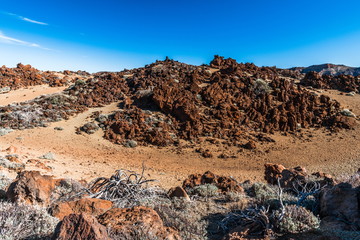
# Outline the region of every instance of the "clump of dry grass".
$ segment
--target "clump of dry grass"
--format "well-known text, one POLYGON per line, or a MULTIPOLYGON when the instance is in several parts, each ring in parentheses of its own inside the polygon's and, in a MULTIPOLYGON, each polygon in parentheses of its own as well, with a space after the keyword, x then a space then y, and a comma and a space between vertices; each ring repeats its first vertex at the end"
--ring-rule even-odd
POLYGON ((60 221, 56 218, 51 216, 47 213, 46 209, 40 207, 36 205, 31 205, 12 203, 4 202, 0 202, 0 235, 2 240, 10 240, 33 239, 38 239, 46 237, 51 235, 56 225, 60 221))

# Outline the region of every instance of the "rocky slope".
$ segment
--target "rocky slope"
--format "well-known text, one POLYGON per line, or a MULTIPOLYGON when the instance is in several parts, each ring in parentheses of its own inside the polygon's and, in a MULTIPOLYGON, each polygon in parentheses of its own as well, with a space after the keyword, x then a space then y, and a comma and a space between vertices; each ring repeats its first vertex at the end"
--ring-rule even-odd
POLYGON ((119 110, 108 116, 94 116, 97 123, 105 132, 105 138, 115 143, 126 144, 130 141, 137 141, 142 145, 150 144, 160 146, 175 145, 181 140, 197 141, 200 137, 212 137, 225 140, 231 145, 236 145, 238 140, 250 138, 249 134, 257 135, 256 139, 264 139, 261 134, 273 133, 278 131, 292 133, 301 128, 326 128, 332 130, 343 128, 351 129, 357 121, 341 113, 342 109, 339 103, 324 95, 318 96, 295 83, 295 79, 289 77, 290 73, 284 70, 239 63, 234 60, 216 56, 209 65, 193 66, 168 59, 151 64, 141 68, 114 73, 97 73, 87 81, 78 80, 61 94, 46 96, 27 102, 0 108, 1 127, 20 129, 43 126, 48 122, 61 120, 90 108, 98 107, 119 101, 119 110))

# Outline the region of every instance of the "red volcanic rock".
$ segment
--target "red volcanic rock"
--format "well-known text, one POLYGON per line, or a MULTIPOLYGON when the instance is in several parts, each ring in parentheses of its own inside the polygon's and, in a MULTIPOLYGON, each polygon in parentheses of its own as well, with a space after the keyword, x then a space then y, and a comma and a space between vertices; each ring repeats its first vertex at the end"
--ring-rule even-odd
POLYGON ((306 176, 308 175, 305 168, 300 167, 296 167, 291 169, 287 169, 282 165, 275 164, 271 164, 267 163, 266 165, 265 163, 265 180, 270 184, 277 184, 277 179, 281 180, 280 181, 280 185, 283 187, 292 187, 292 184, 297 181, 300 182, 304 181, 306 176))
POLYGON ((49 211, 51 215, 60 219, 61 220, 66 216, 72 214, 79 214, 84 213, 88 215, 98 216, 98 215, 102 214, 111 208, 113 204, 111 201, 104 200, 100 199, 90 198, 86 198, 75 201, 57 203, 51 207, 49 211))
POLYGON ((256 143, 253 141, 251 140, 247 142, 244 146, 244 148, 252 150, 252 149, 256 149, 256 143))
POLYGON ((204 175, 198 174, 193 174, 189 175, 189 177, 183 181, 183 187, 184 189, 188 188, 192 188, 196 186, 207 184, 212 184, 219 188, 220 191, 225 192, 242 192, 243 188, 237 183, 237 181, 230 177, 218 176, 213 173, 209 171, 208 171, 203 174, 204 175))
POLYGON ((336 89, 341 91, 352 92, 360 92, 360 78, 350 75, 340 75, 336 76, 326 75, 322 75, 316 72, 308 72, 305 76, 301 81, 300 83, 305 86, 311 86, 315 88, 326 89, 336 89))
POLYGON ((52 240, 79 240, 83 239, 90 240, 110 240, 109 236, 108 238, 106 227, 98 223, 95 217, 89 215, 81 214, 70 214, 63 219, 57 226, 53 235, 52 240))
POLYGON ((136 206, 138 207, 119 209, 121 208, 114 208, 106 212, 98 217, 98 221, 103 225, 109 228, 116 233, 125 233, 130 236, 134 236, 136 231, 140 226, 144 233, 150 233, 159 238, 160 239, 170 239, 174 240, 181 239, 178 235, 176 231, 171 228, 164 226, 162 221, 158 214, 153 209, 140 206, 136 206))
MULTIPOLYGON (((293 73, 276 68, 258 67, 253 64, 243 64, 231 59, 216 56, 210 65, 213 69, 209 70, 209 66, 193 66, 168 59, 151 64, 141 68, 115 73, 100 72, 92 75, 92 79, 85 81, 78 80, 60 96, 44 96, 25 105, 0 107, 0 127, 7 127, 15 129, 21 129, 42 126, 46 123, 68 118, 73 115, 84 111, 89 107, 98 107, 118 101, 121 109, 99 125, 105 132, 104 137, 112 142, 126 145, 126 141, 135 141, 141 145, 151 144, 158 146, 177 145, 181 139, 197 141, 202 137, 211 137, 215 139, 222 139, 233 145, 244 140, 248 132, 254 130, 266 133, 283 132, 296 132, 299 128, 324 127, 334 130, 341 128, 352 128, 357 120, 347 119, 340 116, 340 103, 325 96, 318 96, 282 76, 293 73), (37 116, 30 122, 13 116, 12 112, 20 112, 25 110, 37 116)), ((16 71, 30 78, 28 85, 38 81, 42 73, 38 73, 29 66, 19 65, 16 71)), ((1 85, 1 74, 11 76, 14 85, 21 85, 21 79, 2 68, 0 72, 0 87, 1 85)), ((341 86, 352 86, 353 78, 338 76, 341 86)), ((52 82, 56 85, 62 84, 58 77, 52 82)), ((313 74, 310 78, 322 79, 323 77, 313 74)), ((252 149, 254 144, 248 144, 252 149)))
POLYGON ((0 88, 8 87, 12 90, 24 87, 44 84, 48 84, 52 87, 56 87, 65 85, 69 82, 64 78, 60 78, 53 74, 54 73, 40 71, 34 68, 29 65, 18 64, 16 68, 8 68, 4 66, 0 67, 0 88))
POLYGON ((6 193, 8 199, 13 202, 18 201, 24 202, 30 204, 36 204, 46 206, 50 203, 50 199, 51 195, 55 188, 55 186, 59 184, 60 180, 53 179, 53 176, 42 175, 37 171, 25 171, 20 173, 19 173, 15 181, 10 184, 6 193))
MULTIPOLYGON (((305 168, 299 166, 294 168, 287 169, 282 164, 275 164, 267 163, 263 166, 265 166, 265 172, 264 177, 268 184, 278 185, 278 179, 279 179, 281 187, 288 188, 293 188, 295 182, 297 186, 302 184, 306 182, 309 175, 308 174, 305 168)), ((315 172, 317 173, 310 174, 318 178, 314 181, 320 184, 320 186, 332 186, 336 184, 336 182, 331 175, 320 172, 315 172)))
POLYGON ((171 188, 168 193, 168 194, 170 198, 175 198, 173 197, 181 198, 186 199, 184 200, 190 201, 190 198, 186 192, 182 187, 178 186, 179 187, 171 188))

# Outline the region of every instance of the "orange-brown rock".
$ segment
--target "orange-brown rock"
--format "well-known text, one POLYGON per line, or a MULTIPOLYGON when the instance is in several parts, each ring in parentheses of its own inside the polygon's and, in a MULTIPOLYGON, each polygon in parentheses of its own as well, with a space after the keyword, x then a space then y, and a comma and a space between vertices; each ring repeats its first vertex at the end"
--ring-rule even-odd
POLYGON ((83 213, 89 215, 97 216, 104 213, 105 212, 111 208, 113 204, 111 201, 101 199, 89 198, 85 198, 75 201, 63 202, 57 203, 50 208, 49 211, 51 215, 60 219, 61 220, 66 216, 72 214, 79 214, 83 213))
POLYGON ((174 188, 171 188, 168 193, 169 197, 172 198, 176 198, 174 197, 181 198, 182 198, 188 201, 190 201, 190 198, 187 193, 182 187, 178 186, 174 188))
POLYGON ((266 181, 270 184, 278 184, 278 178, 282 187, 290 187, 294 186, 292 185, 295 181, 299 181, 299 182, 303 181, 308 174, 307 175, 306 169, 301 167, 297 167, 290 169, 285 168, 283 165, 277 164, 266 163, 264 166, 265 166, 265 175, 264 177, 266 181))
POLYGON ((252 140, 248 141, 244 146, 244 148, 249 149, 249 150, 256 149, 256 143, 252 140))
POLYGON ((57 226, 53 235, 52 240, 106 240, 110 240, 107 233, 106 227, 98 223, 95 217, 89 215, 83 214, 70 214, 63 219, 57 226))
POLYGON ((162 221, 158 214, 153 209, 140 206, 136 206, 138 207, 119 209, 121 208, 114 208, 106 212, 98 217, 98 221, 103 225, 109 228, 114 232, 119 232, 126 233, 132 237, 140 226, 142 231, 146 233, 150 233, 156 236, 160 239, 178 240, 181 239, 178 234, 174 229, 164 226, 162 221))
POLYGON ((13 154, 17 152, 17 148, 14 146, 12 145, 5 150, 5 151, 10 154, 13 154))
POLYGON ((8 199, 14 202, 19 201, 24 202, 30 204, 36 204, 46 206, 50 203, 50 199, 51 195, 59 181, 55 179, 51 176, 46 175, 42 175, 37 171, 24 171, 20 172, 14 182, 11 183, 6 193, 8 199))

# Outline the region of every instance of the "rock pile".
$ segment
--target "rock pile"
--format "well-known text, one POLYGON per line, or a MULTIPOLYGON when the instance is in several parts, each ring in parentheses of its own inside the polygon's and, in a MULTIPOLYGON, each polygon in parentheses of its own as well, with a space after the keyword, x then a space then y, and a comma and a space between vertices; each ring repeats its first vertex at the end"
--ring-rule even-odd
POLYGON ((316 72, 308 72, 305 76, 301 81, 300 83, 305 86, 310 86, 315 88, 324 89, 336 89, 341 91, 350 92, 354 92, 359 93, 360 91, 360 77, 357 76, 355 77, 351 75, 342 75, 334 76, 326 75, 322 75, 316 72))
POLYGON ((231 177, 219 176, 209 171, 208 171, 203 174, 193 174, 189 175, 189 177, 183 181, 183 183, 182 187, 185 189, 193 188, 196 186, 207 184, 211 184, 216 186, 221 192, 241 192, 244 190, 243 189, 237 181, 231 177))
MULTIPOLYGON (((78 80, 60 95, 43 97, 29 102, 0 108, 0 127, 7 127, 19 129, 46 125, 46 122, 65 119, 90 107, 98 107, 118 101, 121 110, 103 119, 99 125, 105 132, 105 138, 115 143, 124 144, 130 140, 143 145, 149 144, 164 146, 178 143, 180 139, 196 141, 201 137, 211 137, 226 140, 230 144, 234 144, 243 139, 249 131, 272 133, 277 131, 294 132, 301 128, 315 127, 338 128, 354 128, 355 120, 341 114, 340 104, 326 96, 317 96, 297 85, 287 77, 285 72, 275 68, 263 67, 258 67, 253 64, 239 64, 234 60, 216 56, 209 66, 194 66, 167 59, 163 61, 159 61, 141 68, 115 73, 98 73, 93 75, 93 79, 86 81, 78 80)), ((254 148, 257 144, 249 144, 248 148, 254 148)))
POLYGON ((71 81, 70 78, 61 78, 54 74, 50 72, 43 72, 36 69, 29 65, 18 64, 16 68, 8 68, 3 65, 0 69, 0 88, 3 89, 7 88, 10 90, 8 91, 18 89, 24 87, 39 85, 44 84, 48 84, 52 87, 57 87, 67 85, 71 81))

